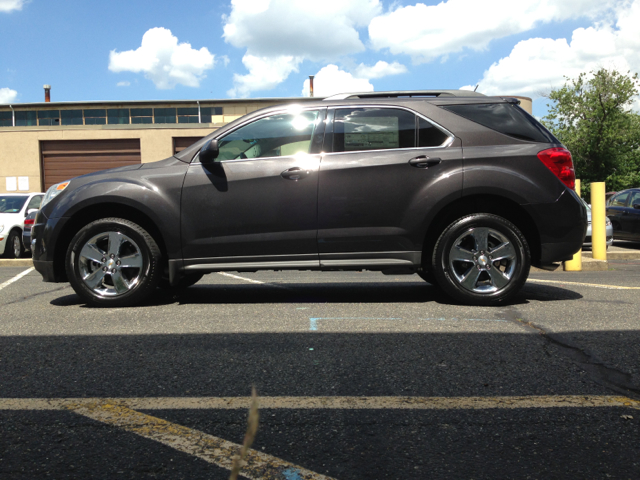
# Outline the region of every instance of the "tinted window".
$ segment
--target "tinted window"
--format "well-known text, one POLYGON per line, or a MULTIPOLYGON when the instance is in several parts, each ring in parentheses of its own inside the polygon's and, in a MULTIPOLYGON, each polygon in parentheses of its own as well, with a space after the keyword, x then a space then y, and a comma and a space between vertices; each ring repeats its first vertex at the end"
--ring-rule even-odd
POLYGON ((129 113, 129 109, 108 109, 107 112, 108 124, 129 124, 130 122, 129 113))
POLYGON ((636 204, 640 203, 640 192, 636 192, 634 193, 633 193, 630 200, 629 205, 631 207, 635 204, 636 204))
POLYGON ((22 208, 27 200, 28 196, 0 196, 0 213, 18 213, 22 208))
POLYGON ((154 108, 154 123, 158 124, 165 123, 176 123, 176 108, 154 108))
POLYGON ((253 122, 232 132, 219 140, 219 152, 218 159, 223 160, 267 157, 288 156, 300 153, 310 153, 313 135, 319 121, 319 111, 306 111, 295 114, 280 114, 267 117, 253 122))
POLYGON ((626 205, 629 194, 629 192, 626 192, 615 196, 611 199, 610 206, 612 206, 625 207, 626 205))
POLYGON ((384 149, 407 148, 415 147, 415 115, 404 110, 380 108, 358 108, 356 109, 337 109, 335 115, 333 152, 339 152, 384 149))
POLYGON ((82 110, 61 110, 61 125, 83 125, 83 114, 82 110))
POLYGON ((37 125, 36 111, 24 111, 20 112, 16 112, 16 126, 33 126, 37 125))
POLYGON ((39 209, 42 201, 43 196, 34 196, 29 202, 28 206, 27 207, 27 211, 33 209, 39 209))
POLYGON ((418 147, 433 147, 442 145, 447 139, 448 135, 423 118, 418 117, 418 147))
POLYGON ((38 114, 38 119, 39 125, 60 125, 60 110, 48 110, 46 111, 38 111, 37 116, 38 114))
POLYGON ((8 111, 10 112, 0 112, 0 126, 13 126, 13 116, 12 112, 8 111))
POLYGON ((559 141, 545 128, 531 116, 517 105, 505 103, 498 103, 494 104, 452 105, 441 107, 470 120, 509 136, 523 140, 545 143, 559 143, 559 141))

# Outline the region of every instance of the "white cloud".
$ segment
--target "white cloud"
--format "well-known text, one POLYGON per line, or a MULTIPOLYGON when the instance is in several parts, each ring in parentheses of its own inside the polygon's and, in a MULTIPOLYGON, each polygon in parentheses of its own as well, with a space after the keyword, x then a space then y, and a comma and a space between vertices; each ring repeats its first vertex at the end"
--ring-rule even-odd
POLYGON ((119 87, 126 87, 130 86, 130 82, 128 81, 120 81, 122 82, 118 82, 117 85, 119 87))
POLYGON ((110 52, 109 70, 116 72, 128 71, 138 73, 144 73, 145 77, 153 81, 158 89, 170 89, 179 84, 191 87, 198 87, 201 80, 205 78, 205 71, 213 68, 215 57, 204 47, 198 50, 192 48, 189 43, 178 43, 178 38, 172 35, 170 30, 163 28, 151 28, 143 36, 141 45, 138 49, 120 52, 114 50, 110 52))
MULTIPOLYGON (((341 70, 335 65, 331 64, 324 67, 315 75, 314 82, 314 96, 320 97, 324 97, 340 93, 374 91, 373 85, 366 79, 356 78, 350 73, 341 70)), ((310 91, 309 79, 306 79, 303 86, 302 95, 309 97, 310 91)))
POLYGON ((286 79, 290 73, 298 71, 298 65, 301 63, 302 59, 298 57, 287 56, 269 57, 260 57, 247 54, 242 59, 244 66, 249 70, 249 74, 244 75, 234 74, 233 80, 234 84, 234 88, 230 89, 227 93, 230 97, 238 97, 245 98, 249 96, 251 92, 258 90, 266 90, 274 88, 286 79))
POLYGON ((373 79, 391 75, 395 75, 405 73, 408 71, 406 67, 398 62, 394 62, 390 64, 384 61, 378 61, 374 66, 367 66, 361 63, 355 70, 354 75, 359 78, 373 79))
POLYGON ((10 12, 14 10, 21 10, 24 5, 29 1, 27 0, 0 0, 0 12, 10 12))
POLYGON ((527 31, 543 23, 565 20, 587 15, 595 16, 603 12, 611 5, 617 4, 615 0, 450 0, 431 6, 420 3, 411 6, 401 7, 373 19, 369 26, 369 38, 374 49, 388 49, 393 54, 406 54, 411 56, 414 63, 423 63, 461 51, 466 48, 478 51, 486 49, 492 40, 527 31))
POLYGON ((534 98, 539 97, 543 91, 548 93, 551 89, 561 87, 565 82, 565 77, 576 78, 579 73, 603 67, 616 69, 624 73, 628 71, 640 72, 640 0, 636 0, 618 10, 618 19, 613 25, 605 23, 597 23, 588 28, 579 28, 574 30, 570 42, 565 39, 534 38, 522 41, 515 45, 509 56, 501 59, 484 72, 478 91, 491 95, 504 94, 525 95, 534 98))
POLYGON ((6 88, 0 88, 0 104, 9 104, 13 102, 17 99, 18 92, 12 89, 8 88, 4 87, 6 88))
POLYGON ((381 13, 382 8, 379 0, 325 0, 320 3, 307 0, 231 0, 232 12, 224 18, 224 40, 236 48, 246 48, 246 53, 242 61, 249 70, 249 75, 234 75, 235 87, 231 92, 241 92, 246 96, 253 91, 270 89, 286 79, 290 73, 297 70, 299 64, 304 60, 321 61, 364 51, 365 47, 359 37, 358 28, 366 27, 373 18, 381 13), (286 58, 283 66, 276 64, 286 58), (274 83, 276 78, 281 79, 274 83))

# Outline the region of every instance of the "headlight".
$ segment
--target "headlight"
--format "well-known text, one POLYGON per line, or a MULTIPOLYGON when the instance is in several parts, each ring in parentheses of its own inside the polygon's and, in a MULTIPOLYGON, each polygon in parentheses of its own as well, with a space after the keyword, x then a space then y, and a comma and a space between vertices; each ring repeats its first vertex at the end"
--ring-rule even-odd
POLYGON ((2 232, 4 228, 4 225, 0 225, 0 232, 2 232))
POLYGON ((611 220, 607 217, 605 217, 606 219, 606 226, 611 226, 612 224, 611 220))
POLYGON ((62 182, 54 185, 49 188, 46 193, 40 207, 41 209, 54 198, 64 191, 70 183, 70 179, 69 181, 62 182))

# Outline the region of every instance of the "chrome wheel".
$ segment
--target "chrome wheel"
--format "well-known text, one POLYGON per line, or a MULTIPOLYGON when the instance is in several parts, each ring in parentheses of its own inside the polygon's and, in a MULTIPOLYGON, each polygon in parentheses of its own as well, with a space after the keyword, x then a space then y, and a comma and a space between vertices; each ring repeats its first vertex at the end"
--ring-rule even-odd
POLYGON ((16 235, 13 238, 12 242, 13 256, 15 258, 20 258, 22 253, 22 247, 20 238, 16 235))
POLYGON ((138 244, 128 236, 120 232, 114 231, 108 231, 93 236, 84 243, 78 254, 77 263, 80 276, 85 285, 96 295, 103 297, 113 297, 123 295, 135 288, 143 276, 144 260, 138 244))
POLYGON ((495 229, 484 227, 472 227, 457 237, 450 249, 448 257, 449 270, 462 288, 470 292, 484 294, 497 292, 504 289, 510 282, 518 265, 516 249, 506 236, 495 229))

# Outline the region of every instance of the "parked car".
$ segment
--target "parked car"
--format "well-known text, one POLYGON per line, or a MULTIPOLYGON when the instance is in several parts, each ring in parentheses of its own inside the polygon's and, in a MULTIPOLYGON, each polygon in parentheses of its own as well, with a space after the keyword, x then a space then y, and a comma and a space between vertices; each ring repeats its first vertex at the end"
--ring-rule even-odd
POLYGON ((4 194, 0 194, 0 250, 5 258, 20 258, 25 252, 22 241, 22 234, 24 227, 25 218, 29 212, 37 210, 40 206, 45 193, 35 193, 15 194, 8 193, 4 194))
MULTIPOLYGON (((592 247, 592 233, 591 206, 582 200, 587 209, 588 225, 586 235, 584 240, 583 247, 590 248, 592 247)), ((606 245, 607 250, 613 243, 613 229, 611 220, 607 217, 605 217, 605 225, 606 245)))
POLYGON ((571 155, 549 131, 518 106, 518 99, 491 97, 464 91, 374 92, 338 96, 293 106, 275 106, 253 112, 223 127, 167 160, 92 173, 53 186, 48 190, 32 230, 34 265, 47 282, 69 281, 79 296, 92 305, 130 306, 146 298, 162 282, 175 286, 191 285, 208 272, 272 270, 368 270, 419 275, 459 302, 489 306, 511 300, 527 279, 530 265, 543 266, 571 258, 581 248, 587 227, 586 208, 573 190, 575 178, 571 155))
POLYGON ((22 236, 22 240, 24 251, 30 253, 31 251, 31 231, 32 227, 35 222, 35 218, 38 210, 33 210, 27 215, 24 221, 24 226, 22 236))
POLYGON ((632 188, 619 192, 610 199, 607 205, 606 214, 611 220, 613 228, 613 238, 617 240, 623 240, 640 241, 640 188, 632 188))

